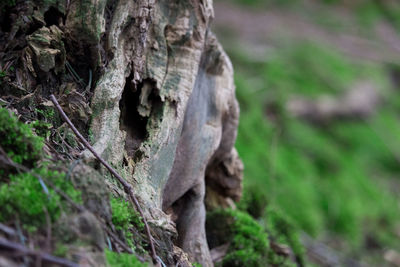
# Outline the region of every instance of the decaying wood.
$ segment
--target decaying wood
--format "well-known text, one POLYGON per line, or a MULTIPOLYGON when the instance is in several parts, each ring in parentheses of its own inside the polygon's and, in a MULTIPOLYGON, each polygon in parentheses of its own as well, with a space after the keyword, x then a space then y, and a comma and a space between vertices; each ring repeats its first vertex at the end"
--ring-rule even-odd
MULTIPOLYGON (((93 149, 112 164, 119 165, 125 156, 131 176, 127 176, 127 182, 134 185, 138 195, 145 207, 144 214, 154 226, 163 229, 167 232, 174 228, 173 222, 165 223, 165 212, 172 209, 178 233, 177 245, 189 254, 190 259, 205 266, 212 265, 204 230, 205 214, 204 199, 206 188, 206 177, 212 188, 225 198, 239 199, 241 191, 242 164, 233 146, 238 122, 238 106, 235 98, 232 65, 209 28, 213 13, 211 1, 195 2, 167 1, 149 2, 147 7, 139 0, 137 8, 142 8, 143 12, 133 12, 134 3, 122 1, 116 5, 110 27, 112 33, 108 35, 108 48, 114 56, 108 63, 107 70, 95 87, 91 104, 94 114, 91 127, 94 137, 93 149), (127 43, 135 31, 134 25, 129 26, 128 22, 129 16, 142 13, 141 19, 143 21, 142 43, 127 43), (124 24, 128 31, 113 31, 121 28, 124 24)), ((86 157, 91 158, 87 152, 86 157)))
MULTIPOLYGON (((238 122, 238 105, 234 96, 234 87, 232 77, 232 67, 227 57, 213 35, 209 33, 207 37, 205 47, 193 91, 188 103, 185 115, 180 139, 177 147, 175 161, 168 181, 164 189, 163 202, 164 211, 172 208, 177 217, 178 244, 206 266, 211 265, 211 258, 205 238, 205 228, 198 225, 205 226, 205 210, 204 201, 206 186, 206 170, 209 183, 215 186, 223 184, 223 179, 216 174, 221 174, 222 178, 229 180, 233 183, 232 190, 236 190, 236 198, 240 198, 241 188, 241 177, 242 165, 233 146, 236 136, 236 130, 238 122), (218 166, 226 164, 226 169, 220 170, 218 166)), ((232 198, 235 194, 226 194, 232 198)))
POLYGON ((143 214, 143 212, 138 201, 134 195, 132 186, 125 181, 125 179, 120 176, 105 160, 101 158, 88 142, 79 132, 68 117, 64 112, 53 94, 49 97, 53 103, 62 117, 65 121, 70 127, 76 135, 85 146, 86 148, 90 150, 93 154, 107 169, 118 181, 123 187, 126 193, 129 197, 133 205, 137 210, 143 220, 145 226, 145 230, 147 235, 151 250, 150 253, 153 259, 154 263, 157 263, 159 260, 156 253, 153 241, 147 221, 143 214))
MULTIPOLYGON (((15 67, 15 73, 7 77, 7 92, 18 92, 14 95, 0 94, 1 100, 27 119, 36 110, 28 104, 35 100, 42 109, 52 107, 48 100, 51 94, 55 95, 66 114, 82 135, 78 137, 87 149, 72 145, 56 134, 49 138, 53 153, 58 148, 55 139, 60 139, 63 158, 73 160, 79 158, 85 159, 85 164, 99 160, 110 170, 111 166, 124 171, 125 180, 114 171, 111 172, 121 184, 143 217, 153 260, 157 260, 155 249, 170 249, 163 260, 169 265, 197 262, 210 267, 212 263, 206 239, 204 225, 206 212, 204 202, 206 191, 211 189, 218 204, 206 206, 233 206, 233 200, 238 200, 241 194, 242 164, 234 147, 239 110, 235 95, 232 65, 210 29, 210 23, 214 15, 211 0, 198 1, 162 0, 122 0, 118 1, 98 0, 43 1, 26 0, 8 9, 10 29, 0 36, 0 66, 15 67), (91 146, 83 137, 90 134, 91 146), (153 246, 149 226, 156 241, 153 246), (179 246, 182 251, 173 246, 179 246)), ((104 181, 112 192, 119 191, 105 177, 104 181)), ((103 170, 93 170, 101 176, 103 170)))

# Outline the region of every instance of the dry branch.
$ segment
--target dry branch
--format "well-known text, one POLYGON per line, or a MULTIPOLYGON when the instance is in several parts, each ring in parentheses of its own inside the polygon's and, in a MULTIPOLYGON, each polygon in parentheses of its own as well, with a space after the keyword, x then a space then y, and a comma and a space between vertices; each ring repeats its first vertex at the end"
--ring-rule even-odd
POLYGON ((7 250, 20 253, 24 255, 40 258, 41 260, 49 263, 53 263, 58 264, 63 266, 74 267, 78 267, 79 265, 75 263, 65 259, 56 257, 50 254, 37 251, 29 249, 22 245, 17 243, 6 240, 7 239, 0 238, 0 249, 7 250))
POLYGON ((1 231, 5 233, 10 236, 14 236, 17 235, 16 231, 10 227, 7 226, 1 223, 0 224, 0 231, 1 231))

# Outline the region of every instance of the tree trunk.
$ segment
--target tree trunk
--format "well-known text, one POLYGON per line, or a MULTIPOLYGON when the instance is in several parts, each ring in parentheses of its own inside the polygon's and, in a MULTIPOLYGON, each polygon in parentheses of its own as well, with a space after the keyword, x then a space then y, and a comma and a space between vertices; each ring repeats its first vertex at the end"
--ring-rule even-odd
MULTIPOLYGON (((14 2, 10 0, 0 4, 1 25, 0 38, 0 68, 3 72, 0 95, 5 104, 25 120, 39 109, 53 106, 48 100, 50 94, 54 94, 77 128, 89 139, 96 152, 115 167, 133 187, 157 242, 157 251, 168 265, 175 265, 178 260, 171 255, 178 255, 178 247, 188 254, 189 260, 207 266, 213 266, 205 236, 205 194, 208 208, 233 206, 233 200, 238 200, 241 194, 242 164, 234 148, 239 110, 234 92, 233 73, 231 63, 209 28, 213 16, 212 1, 94 0, 18 0, 14 2)), ((73 148, 70 143, 60 154, 65 166, 75 159, 84 159, 83 170, 100 173, 102 183, 106 184, 109 192, 123 194, 90 152, 77 144, 73 148)), ((53 141, 57 151, 59 143, 53 135, 47 141, 53 141)), ((54 128, 63 127, 59 121, 54 123, 54 128)))

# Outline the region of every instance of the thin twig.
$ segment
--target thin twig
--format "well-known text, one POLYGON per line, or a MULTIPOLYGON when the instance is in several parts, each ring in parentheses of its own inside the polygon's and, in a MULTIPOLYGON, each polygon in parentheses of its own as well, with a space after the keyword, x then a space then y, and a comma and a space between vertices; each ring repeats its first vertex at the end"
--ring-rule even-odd
POLYGON ((9 102, 1 98, 0 99, 0 103, 9 104, 9 102))
POLYGON ((110 240, 109 236, 106 236, 107 241, 106 239, 108 247, 110 251, 113 251, 112 246, 111 240, 110 240))
MULTIPOLYGON (((26 240, 26 239, 22 232, 20 225, 19 216, 20 215, 16 214, 16 218, 15 223, 17 235, 22 246, 26 246, 25 242, 26 240)), ((28 260, 27 255, 23 255, 23 257, 22 258, 25 266, 28 266, 28 260)))
POLYGON ((113 232, 106 227, 104 229, 111 238, 115 240, 114 241, 120 245, 124 250, 131 254, 133 254, 133 252, 131 248, 130 248, 123 242, 119 239, 117 237, 113 232))
POLYGON ((0 231, 4 232, 5 233, 10 236, 16 236, 17 234, 17 232, 12 228, 5 225, 1 223, 0 224, 0 231))
POLYGON ((65 179, 69 180, 72 175, 73 170, 80 162, 81 164, 81 159, 76 159, 78 160, 74 160, 71 165, 70 165, 66 174, 65 179))
POLYGON ((101 157, 99 155, 88 142, 79 132, 64 112, 53 94, 49 97, 53 103, 63 119, 70 127, 75 134, 85 146, 107 169, 117 180, 123 187, 126 193, 130 199, 133 203, 143 220, 145 227, 146 234, 151 248, 151 256, 154 263, 158 263, 159 261, 157 257, 154 245, 150 231, 149 227, 143 213, 138 201, 133 192, 133 187, 129 184, 101 157))
MULTIPOLYGON (((14 162, 14 161, 10 159, 2 147, 0 145, 0 162, 12 167, 18 170, 19 171, 21 170, 25 172, 31 173, 31 171, 27 168, 24 166, 14 162)), ((40 175, 37 175, 32 173, 39 181, 39 182, 42 187, 44 192, 49 196, 49 191, 43 179, 40 175)))
POLYGON ((34 257, 39 257, 45 262, 58 264, 63 266, 74 267, 78 267, 79 265, 75 263, 65 259, 53 256, 53 255, 46 253, 29 249, 22 245, 2 238, 0 238, 0 248, 9 250, 16 251, 23 253, 25 255, 33 256, 34 257))
POLYGON ((85 86, 85 82, 80 77, 73 68, 67 60, 66 63, 65 63, 67 67, 67 69, 68 69, 75 80, 75 81, 83 86, 85 86))
POLYGON ((18 214, 16 216, 16 226, 17 234, 21 244, 24 245, 25 245, 26 238, 23 234, 21 229, 20 222, 18 214))
POLYGON ((89 69, 89 78, 88 85, 86 89, 86 91, 89 91, 89 93, 92 85, 92 71, 93 70, 89 69))
POLYGON ((52 227, 51 220, 50 216, 46 207, 44 205, 43 210, 45 214, 47 230, 46 228, 46 241, 45 243, 46 251, 49 252, 51 251, 51 247, 52 231, 52 227))

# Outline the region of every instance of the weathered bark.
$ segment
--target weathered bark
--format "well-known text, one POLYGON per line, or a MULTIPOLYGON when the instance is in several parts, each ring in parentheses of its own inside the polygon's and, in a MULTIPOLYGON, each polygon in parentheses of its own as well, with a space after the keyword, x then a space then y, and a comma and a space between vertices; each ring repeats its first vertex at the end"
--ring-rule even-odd
MULTIPOLYGON (((189 251, 194 258, 206 265, 211 265, 209 252, 205 239, 205 208, 204 203, 205 189, 205 175, 207 166, 215 170, 218 164, 228 163, 228 168, 239 169, 238 176, 230 177, 233 181, 240 180, 241 165, 228 161, 231 157, 238 158, 233 146, 236 135, 236 130, 238 122, 238 105, 234 96, 232 76, 232 68, 227 58, 213 36, 209 34, 206 41, 206 48, 202 58, 193 91, 187 105, 181 136, 177 147, 174 165, 168 181, 164 189, 163 200, 163 208, 167 211, 170 206, 177 217, 178 243, 184 250, 189 251)), ((240 182, 236 184, 235 189, 240 189, 240 182)), ((216 180, 222 183, 222 179, 216 180)), ((226 173, 224 177, 230 176, 226 173)))
MULTIPOLYGON (((217 205, 227 206, 240 198, 242 165, 234 147, 239 110, 234 91, 232 64, 208 28, 213 16, 212 1, 206 1, 101 0, 73 0, 65 2, 53 1, 21 1, 14 7, 7 7, 3 15, 11 17, 11 28, 2 33, 1 64, 7 61, 6 53, 14 50, 18 62, 17 73, 9 82, 23 87, 26 92, 40 92, 45 99, 51 93, 55 94, 80 130, 86 132, 89 119, 92 145, 100 155, 123 172, 125 178, 133 185, 155 234, 172 251, 171 240, 177 233, 176 245, 188 253, 190 260, 208 267, 212 265, 205 235, 205 201, 206 185, 219 199, 217 205), (66 76, 66 66, 74 65, 76 71, 86 83, 66 76), (29 17, 28 29, 24 29, 23 16, 29 17), (16 36, 16 45, 11 41, 16 36), (16 34, 21 31, 26 35, 16 34)), ((80 157, 86 158, 86 162, 96 167, 95 159, 87 150, 80 157)), ((121 191, 107 179, 109 190, 121 191)), ((11 90, 9 85, 2 94, 11 90)))

